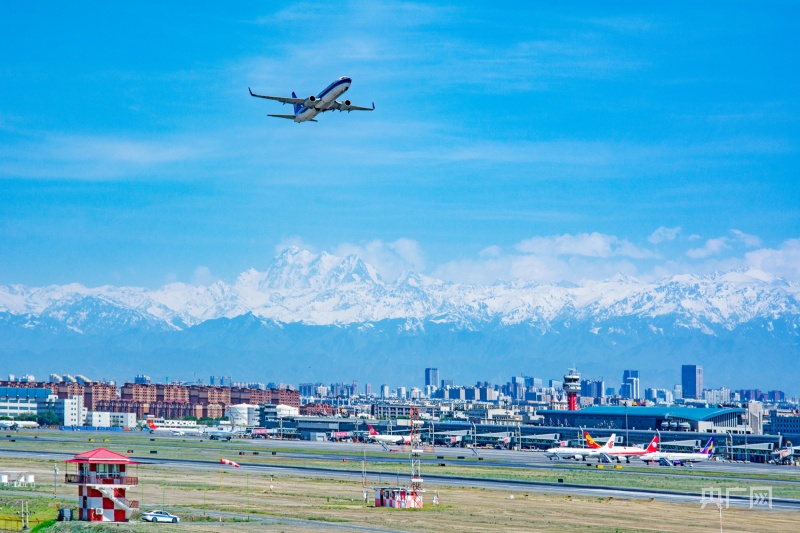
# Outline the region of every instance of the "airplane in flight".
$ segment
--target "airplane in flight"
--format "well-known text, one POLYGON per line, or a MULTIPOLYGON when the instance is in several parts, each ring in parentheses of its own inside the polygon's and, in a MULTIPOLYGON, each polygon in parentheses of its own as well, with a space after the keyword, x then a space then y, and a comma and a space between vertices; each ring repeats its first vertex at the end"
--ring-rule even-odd
POLYGON ((377 443, 390 444, 410 444, 411 440, 409 435, 390 435, 380 434, 370 425, 368 425, 369 429, 369 434, 367 439, 377 443))
POLYGON ((690 465, 695 462, 700 462, 709 460, 713 454, 713 436, 700 452, 659 452, 657 451, 645 454, 640 457, 647 465, 652 462, 656 462, 665 466, 677 466, 690 465))
POLYGON ((371 108, 352 105, 350 100, 339 101, 335 100, 349 89, 352 81, 350 77, 342 76, 333 82, 316 96, 312 95, 306 98, 298 98, 293 91, 291 97, 270 96, 253 93, 248 87, 251 96, 294 105, 294 114, 268 114, 268 116, 289 119, 297 123, 309 121, 317 122, 316 118, 317 114, 329 111, 371 111, 375 109, 374 101, 371 108))
POLYGON ((609 443, 613 443, 613 434, 608 442, 601 446, 592 439, 586 431, 584 435, 589 446, 588 448, 583 448, 564 446, 550 448, 545 451, 545 456, 552 460, 573 459, 578 461, 585 460, 589 458, 599 458, 602 453, 609 450, 609 443))

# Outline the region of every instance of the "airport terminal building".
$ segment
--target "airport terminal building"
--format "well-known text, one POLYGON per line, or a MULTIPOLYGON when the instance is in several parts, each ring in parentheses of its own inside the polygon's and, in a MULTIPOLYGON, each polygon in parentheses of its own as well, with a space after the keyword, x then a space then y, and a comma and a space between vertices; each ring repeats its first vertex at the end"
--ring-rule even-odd
POLYGON ((703 433, 730 433, 735 434, 760 433, 762 429, 749 426, 746 421, 747 410, 742 408, 693 408, 678 406, 660 407, 630 406, 593 406, 576 411, 554 410, 541 410, 536 413, 543 417, 542 425, 555 426, 601 428, 617 430, 681 431, 703 433))

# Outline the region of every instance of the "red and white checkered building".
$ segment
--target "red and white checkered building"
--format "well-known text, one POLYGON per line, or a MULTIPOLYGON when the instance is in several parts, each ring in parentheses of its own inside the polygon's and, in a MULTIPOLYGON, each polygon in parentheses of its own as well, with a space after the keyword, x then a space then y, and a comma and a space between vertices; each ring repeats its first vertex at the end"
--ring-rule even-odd
POLYGON ((374 507, 384 507, 409 509, 416 508, 423 509, 423 502, 421 494, 409 488, 396 487, 375 488, 374 503, 374 507))
POLYGON ((65 462, 77 464, 77 474, 65 474, 65 483, 78 484, 78 506, 77 519, 86 521, 127 522, 133 511, 139 507, 139 502, 126 499, 126 491, 130 488, 138 485, 138 477, 128 475, 128 467, 139 463, 131 461, 128 457, 104 448, 100 448, 76 455, 72 459, 65 462))

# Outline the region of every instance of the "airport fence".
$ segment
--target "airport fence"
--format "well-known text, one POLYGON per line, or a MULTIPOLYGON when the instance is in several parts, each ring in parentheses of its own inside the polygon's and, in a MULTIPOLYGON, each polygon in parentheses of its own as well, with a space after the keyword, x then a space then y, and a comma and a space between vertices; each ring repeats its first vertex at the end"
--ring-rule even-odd
MULTIPOLYGON (((18 517, 0 517, 0 531, 22 531, 24 526, 22 518, 18 517)), ((31 529, 37 526, 46 520, 41 520, 30 518, 32 519, 26 521, 27 526, 31 529)))

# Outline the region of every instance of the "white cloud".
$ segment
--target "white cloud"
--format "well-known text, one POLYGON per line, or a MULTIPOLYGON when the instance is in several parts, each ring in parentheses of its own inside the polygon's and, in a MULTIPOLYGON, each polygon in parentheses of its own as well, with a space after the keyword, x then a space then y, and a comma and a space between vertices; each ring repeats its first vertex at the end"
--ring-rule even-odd
POLYGON ((217 280, 213 275, 208 267, 204 266, 198 266, 194 271, 192 279, 191 284, 197 286, 205 286, 213 283, 217 280))
POLYGON ((763 243, 759 237, 747 234, 741 231, 736 229, 732 229, 731 231, 738 240, 742 242, 745 246, 750 247, 756 247, 761 245, 763 243))
POLYGON ((768 272, 781 277, 796 281, 800 281, 800 239, 789 239, 785 241, 776 249, 764 248, 752 251, 745 254, 745 264, 749 267, 768 272))
POLYGON ((23 143, 15 146, 0 148, 0 176, 41 178, 106 179, 130 176, 165 167, 173 169, 182 163, 213 157, 215 153, 214 146, 207 139, 176 137, 153 140, 143 140, 111 136, 96 136, 45 134, 40 141, 23 143))
POLYGON ((483 284, 490 284, 497 281, 512 281, 561 282, 565 281, 578 283, 588 279, 604 279, 621 272, 631 275, 638 275, 638 267, 627 259, 615 259, 609 260, 576 256, 565 258, 527 254, 507 253, 507 254, 448 262, 434 269, 431 276, 449 281, 483 284))
POLYGON ((653 244, 658 244, 665 241, 674 241, 681 230, 680 226, 669 228, 664 226, 660 226, 648 237, 648 241, 653 244))
POLYGON ((574 235, 566 234, 549 237, 534 237, 518 243, 515 247, 518 251, 537 255, 552 256, 573 255, 603 258, 618 256, 622 256, 634 258, 646 258, 655 256, 651 251, 637 247, 628 241, 614 236, 594 232, 574 235))
POLYGON ((687 256, 694 259, 702 259, 719 255, 727 250, 733 249, 734 245, 741 244, 750 248, 762 245, 759 237, 747 234, 737 229, 732 229, 733 238, 724 236, 706 240, 704 246, 690 249, 686 253, 687 256))
POLYGON ((710 239, 706 241, 703 247, 695 248, 691 249, 686 252, 687 256, 694 259, 700 259, 719 254, 725 250, 732 248, 728 243, 729 238, 721 237, 720 238, 710 239))
POLYGON ((333 251, 336 256, 343 256, 354 254, 360 257, 375 267, 383 278, 393 280, 405 271, 418 272, 423 272, 426 267, 424 254, 416 240, 401 238, 395 241, 386 243, 380 240, 374 240, 362 245, 346 243, 340 245, 333 251))
MULTIPOLYGON (((598 233, 569 234, 526 239, 510 247, 491 245, 481 250, 473 257, 444 262, 426 271, 426 258, 417 241, 404 238, 391 242, 376 240, 361 244, 342 243, 331 252, 339 257, 354 253, 374 266, 384 279, 392 280, 405 271, 424 273, 445 281, 482 284, 491 284, 498 281, 559 282, 581 283, 590 280, 608 279, 621 272, 647 281, 678 274, 694 274, 701 275, 744 268, 756 269, 791 280, 800 281, 800 239, 787 240, 775 249, 762 248, 744 253, 743 245, 756 242, 757 238, 732 230, 733 237, 725 236, 706 240, 703 246, 672 257, 657 255, 616 236, 598 233)), ((299 238, 290 242, 310 250, 299 238)), ((677 228, 667 228, 669 234, 677 228)))
POLYGON ((573 235, 567 234, 526 239, 516 244, 511 251, 506 252, 500 246, 490 246, 481 251, 478 258, 447 262, 435 268, 432 275, 446 280, 476 283, 490 283, 500 280, 510 281, 517 280, 548 282, 572 281, 579 282, 588 279, 603 279, 620 272, 636 276, 639 269, 633 260, 650 259, 656 257, 651 251, 640 248, 627 240, 611 235, 594 232, 573 235))

